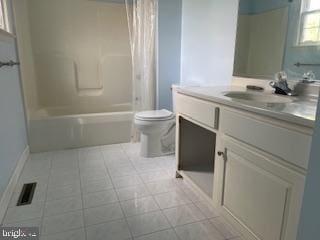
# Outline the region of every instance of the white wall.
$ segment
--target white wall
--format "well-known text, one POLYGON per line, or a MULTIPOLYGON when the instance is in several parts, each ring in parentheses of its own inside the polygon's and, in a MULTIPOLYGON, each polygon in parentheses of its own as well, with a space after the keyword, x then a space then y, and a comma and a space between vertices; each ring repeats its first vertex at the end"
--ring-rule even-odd
POLYGON ((320 100, 318 104, 317 120, 315 126, 315 130, 313 138, 312 146, 311 155, 309 163, 309 169, 306 181, 305 193, 300 221, 300 225, 299 229, 298 240, 314 240, 319 238, 320 234, 320 222, 319 218, 320 214, 320 160, 320 100))
POLYGON ((230 84, 233 73, 234 51, 235 47, 236 32, 238 12, 238 0, 204 0, 200 1, 196 0, 183 0, 182 13, 182 29, 181 64, 181 83, 185 85, 226 85, 230 84))

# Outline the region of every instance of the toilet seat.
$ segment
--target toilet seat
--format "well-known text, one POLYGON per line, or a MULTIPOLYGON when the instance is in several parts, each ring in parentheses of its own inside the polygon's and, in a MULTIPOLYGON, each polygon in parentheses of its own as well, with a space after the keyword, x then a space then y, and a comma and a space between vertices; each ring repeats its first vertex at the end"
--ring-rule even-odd
POLYGON ((140 112, 135 115, 135 117, 137 120, 154 121, 165 121, 170 120, 175 118, 175 115, 171 112, 167 110, 163 109, 162 110, 148 111, 140 112))

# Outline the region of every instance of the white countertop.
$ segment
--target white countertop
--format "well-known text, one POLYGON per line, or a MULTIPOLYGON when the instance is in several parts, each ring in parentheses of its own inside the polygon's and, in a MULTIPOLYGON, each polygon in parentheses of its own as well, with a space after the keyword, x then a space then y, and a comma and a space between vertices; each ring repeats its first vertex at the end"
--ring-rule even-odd
MULTIPOLYGON (((252 91, 245 88, 246 87, 235 86, 213 87, 182 87, 177 87, 177 92, 187 95, 197 97, 197 98, 214 102, 244 110, 257 113, 296 124, 302 125, 308 127, 313 128, 315 123, 317 104, 317 98, 294 97, 294 101, 286 103, 266 103, 242 100, 228 97, 224 96, 225 92, 232 91, 252 91)), ((264 93, 267 94, 274 94, 269 92, 264 93)), ((291 98, 289 95, 285 97, 291 98)))

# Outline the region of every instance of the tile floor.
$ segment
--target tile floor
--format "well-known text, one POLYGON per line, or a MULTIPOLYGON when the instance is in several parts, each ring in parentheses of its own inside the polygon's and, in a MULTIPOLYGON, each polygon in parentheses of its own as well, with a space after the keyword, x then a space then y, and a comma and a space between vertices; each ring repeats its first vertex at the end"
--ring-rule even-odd
POLYGON ((217 214, 215 210, 209 205, 181 179, 175 179, 175 161, 173 156, 169 156, 149 159, 139 157, 139 144, 120 144, 36 154, 32 154, 26 164, 22 173, 3 222, 3 226, 39 226, 42 240, 128 240, 222 240, 227 239, 240 240, 241 238, 237 232, 217 214), (23 183, 38 182, 32 205, 15 207, 23 183))

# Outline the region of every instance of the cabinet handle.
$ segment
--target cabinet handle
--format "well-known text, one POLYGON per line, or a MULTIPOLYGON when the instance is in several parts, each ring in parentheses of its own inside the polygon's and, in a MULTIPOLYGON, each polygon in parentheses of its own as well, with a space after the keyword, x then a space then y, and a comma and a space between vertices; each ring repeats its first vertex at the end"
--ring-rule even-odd
POLYGON ((225 149, 224 153, 223 151, 219 151, 217 152, 218 156, 223 157, 223 160, 226 161, 227 161, 227 149, 225 149))

